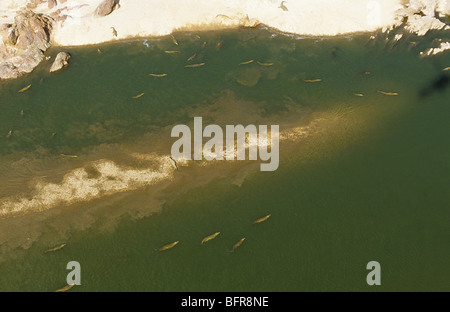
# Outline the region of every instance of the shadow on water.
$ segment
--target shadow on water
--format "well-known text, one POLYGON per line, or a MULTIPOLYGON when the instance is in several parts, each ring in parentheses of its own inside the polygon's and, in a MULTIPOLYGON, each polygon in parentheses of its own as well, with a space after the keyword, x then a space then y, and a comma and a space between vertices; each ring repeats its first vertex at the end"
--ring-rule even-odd
POLYGON ((440 74, 433 82, 421 90, 419 93, 420 98, 424 98, 434 93, 443 93, 446 91, 450 84, 450 76, 447 74, 440 74))

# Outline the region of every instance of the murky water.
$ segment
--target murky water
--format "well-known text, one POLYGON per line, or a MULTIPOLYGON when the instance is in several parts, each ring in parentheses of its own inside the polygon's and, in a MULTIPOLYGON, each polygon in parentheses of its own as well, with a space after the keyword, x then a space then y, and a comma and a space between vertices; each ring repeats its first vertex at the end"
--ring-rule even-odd
POLYGON ((283 35, 264 29, 242 29, 222 32, 176 34, 178 47, 169 38, 136 40, 93 47, 67 49, 73 56, 70 67, 61 73, 48 75, 49 62, 21 80, 0 83, 0 152, 1 156, 0 204, 0 290, 52 291, 65 285, 67 261, 79 261, 82 268, 82 286, 76 290, 232 291, 373 290, 366 285, 366 264, 374 259, 382 265, 382 290, 448 290, 448 221, 449 88, 430 88, 450 62, 449 54, 420 59, 417 54, 435 38, 448 34, 434 33, 425 38, 406 36, 396 44, 381 33, 371 41, 368 34, 334 38, 305 38, 283 35), (193 163, 175 170, 167 160, 172 142, 170 128, 177 124, 192 124, 193 116, 202 116, 206 124, 279 124, 283 139, 280 144, 280 168, 274 172, 259 172, 259 161, 193 163), (178 239, 179 245, 160 254, 154 250, 178 239), (66 241, 67 246, 59 252, 44 254, 44 250, 66 241), (220 236, 201 246, 202 238, 220 230, 220 236), (253 220, 271 213, 267 222, 252 226, 253 220), (229 251, 242 236, 247 239, 233 254, 229 251), (189 69, 186 64, 206 64, 189 69), (31 84, 23 94, 16 91, 31 84), (376 91, 398 93, 390 96, 376 91), (149 74, 168 74, 159 78, 149 74))

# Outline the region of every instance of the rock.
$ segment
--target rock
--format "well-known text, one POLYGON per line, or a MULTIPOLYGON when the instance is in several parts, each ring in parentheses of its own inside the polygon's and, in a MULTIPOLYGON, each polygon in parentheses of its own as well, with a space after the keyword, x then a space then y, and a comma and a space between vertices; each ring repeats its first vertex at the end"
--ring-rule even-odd
POLYGON ((113 11, 117 4, 115 0, 103 0, 96 9, 95 13, 99 16, 106 16, 110 14, 113 11))
POLYGON ((2 77, 4 79, 9 79, 18 78, 20 75, 19 71, 17 69, 13 64, 9 63, 1 63, 0 66, 0 77, 2 77))
POLYGON ((18 38, 18 34, 15 28, 10 24, 4 24, 0 26, 0 38, 2 38, 4 44, 7 45, 14 46, 16 43, 18 38))
POLYGON ((26 12, 21 12, 15 17, 15 21, 16 29, 18 32, 17 48, 23 50, 37 48, 43 51, 47 50, 51 45, 49 41, 50 37, 51 23, 49 18, 34 13, 30 11, 24 11, 26 12))
POLYGON ((14 28, 9 28, 8 31, 8 38, 9 44, 14 45, 17 43, 17 39, 18 39, 16 31, 14 28))
POLYGON ((441 53, 445 51, 450 50, 450 41, 446 42, 440 42, 440 44, 439 46, 434 48, 430 48, 420 53, 421 56, 426 56, 435 55, 441 53))
POLYGON ((45 57, 43 52, 41 50, 37 49, 30 49, 28 50, 27 50, 21 55, 20 56, 16 62, 14 58, 13 57, 13 61, 15 61, 15 65, 21 73, 28 73, 32 72, 35 67, 42 61, 43 61, 45 57))
POLYGON ((56 22, 64 22, 68 17, 68 15, 61 13, 65 10, 61 9, 59 9, 50 13, 49 16, 56 22))
POLYGON ((48 0, 48 9, 52 9, 58 5, 57 0, 48 0))
POLYGON ((27 3, 26 7, 29 9, 34 9, 39 5, 44 2, 46 1, 44 0, 31 0, 27 3))
POLYGON ((7 31, 11 26, 12 28, 12 25, 7 23, 4 23, 0 25, 0 32, 7 31))
POLYGON ((71 55, 69 53, 65 52, 61 52, 59 53, 58 53, 55 60, 50 69, 50 72, 53 72, 58 71, 68 66, 71 55))
POLYGON ((405 29, 412 33, 415 33, 420 36, 424 36, 429 30, 449 30, 450 28, 447 24, 437 18, 436 17, 437 12, 446 12, 447 8, 435 0, 412 0, 403 8, 396 11, 396 21, 391 29, 405 24, 405 29))
POLYGON ((28 10, 23 10, 18 12, 15 17, 13 25, 2 25, 0 32, 0 36, 4 38, 0 43, 0 79, 10 79, 19 77, 21 74, 31 72, 45 57, 43 52, 47 50, 51 45, 50 40, 50 34, 52 26, 50 18, 41 14, 37 14, 28 10))

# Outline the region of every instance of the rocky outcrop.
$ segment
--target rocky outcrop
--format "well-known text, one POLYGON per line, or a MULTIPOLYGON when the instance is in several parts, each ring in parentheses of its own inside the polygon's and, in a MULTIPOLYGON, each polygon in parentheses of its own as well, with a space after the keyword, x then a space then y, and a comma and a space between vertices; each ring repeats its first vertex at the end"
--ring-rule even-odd
POLYGON ((26 6, 26 8, 30 9, 31 10, 35 9, 37 6, 47 1, 45 0, 29 0, 26 6))
POLYGON ((429 56, 438 54, 448 50, 450 50, 450 41, 442 42, 442 39, 439 40, 439 45, 438 47, 430 48, 420 53, 421 56, 429 56))
POLYGON ((0 66, 0 77, 2 77, 4 79, 12 78, 16 78, 20 76, 20 73, 18 69, 13 64, 9 63, 1 63, 0 66))
POLYGON ((103 0, 96 9, 95 13, 99 16, 106 16, 113 12, 113 11, 116 7, 118 4, 119 3, 115 0, 103 0))
POLYGON ((415 33, 422 37, 431 30, 450 30, 450 26, 437 18, 438 14, 444 16, 450 14, 450 4, 444 5, 444 1, 432 0, 415 0, 411 1, 402 8, 397 11, 397 20, 392 28, 398 27, 405 23, 405 29, 412 33, 415 33))
POLYGON ((58 2, 57 4, 57 0, 48 0, 48 8, 51 9, 52 9, 57 6, 58 2))
POLYGON ((68 66, 69 65, 69 61, 71 57, 71 56, 69 53, 65 52, 62 52, 58 53, 55 60, 50 69, 50 73, 58 71, 68 66))
POLYGON ((49 17, 41 14, 36 14, 28 10, 24 10, 17 13, 15 17, 14 24, 3 24, 0 28, 0 79, 5 79, 18 78, 21 74, 31 72, 44 58, 44 53, 50 46, 50 40, 51 22, 49 17))

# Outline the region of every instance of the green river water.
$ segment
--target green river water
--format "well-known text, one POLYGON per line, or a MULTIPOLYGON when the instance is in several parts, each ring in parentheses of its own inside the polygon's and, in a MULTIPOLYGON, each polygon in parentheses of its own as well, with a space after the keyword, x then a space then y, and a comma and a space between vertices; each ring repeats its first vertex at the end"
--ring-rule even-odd
POLYGON ((244 179, 239 179, 246 166, 232 164, 194 168, 182 168, 173 175, 187 173, 175 183, 155 190, 152 185, 72 203, 57 200, 51 208, 38 204, 17 214, 6 212, 0 218, 0 291, 52 291, 65 286, 67 262, 74 260, 81 264, 82 285, 70 291, 450 291, 450 264, 449 225, 450 87, 435 91, 429 87, 450 63, 449 53, 426 58, 417 55, 436 38, 449 35, 436 32, 421 38, 406 34, 397 44, 383 33, 365 34, 328 38, 286 36, 263 28, 245 29, 175 34, 179 44, 175 45, 170 38, 132 40, 82 48, 54 48, 48 52, 52 56, 62 50, 72 53, 71 66, 60 73, 48 74, 49 61, 42 64, 31 74, 14 81, 2 81, 0 85, 0 198, 32 197, 36 181, 59 183, 70 170, 89 167, 89 163, 105 159, 129 166, 146 167, 129 159, 130 152, 169 154, 173 139, 168 131, 174 124, 191 124, 194 116, 203 116, 205 123, 238 122, 280 124, 280 130, 321 120, 307 138, 280 144, 280 164, 278 170, 269 173, 249 169, 244 179), (371 287, 366 284, 367 262, 377 260, 382 267, 382 285, 371 287), (154 250, 172 241, 181 241, 173 249, 158 253, 154 250), (206 236, 220 230, 220 236, 203 245, 199 242, 206 236), (64 242, 68 245, 61 250, 50 254, 43 251, 64 242), (247 240, 234 252, 228 252, 242 236, 247 240), (272 216, 262 224, 252 225, 254 220, 268 214, 272 216), (397 96, 382 95, 376 91, 397 92, 397 96), (166 77, 152 77, 150 73, 167 73, 166 77), (185 68, 186 64, 206 64, 195 68, 185 68), (31 84, 27 92, 16 92, 31 84))

